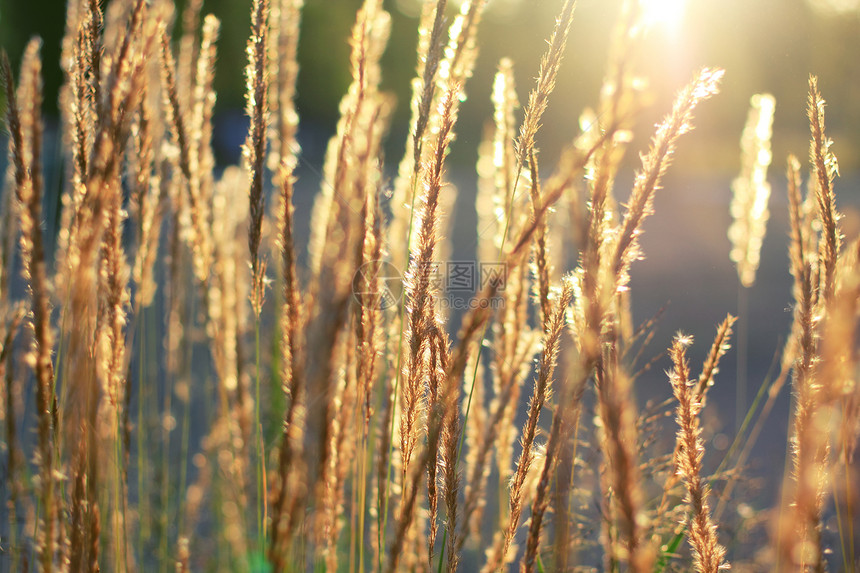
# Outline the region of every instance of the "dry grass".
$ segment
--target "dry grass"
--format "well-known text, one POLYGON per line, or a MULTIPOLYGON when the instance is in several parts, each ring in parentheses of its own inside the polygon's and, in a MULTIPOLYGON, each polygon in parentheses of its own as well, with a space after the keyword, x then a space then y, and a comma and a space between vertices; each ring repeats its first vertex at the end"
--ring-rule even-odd
MULTIPOLYGON (((325 178, 313 209, 307 268, 300 263, 293 205, 300 154, 295 99, 302 0, 254 0, 245 87, 250 125, 242 163, 217 176, 211 144, 219 22, 198 0, 186 4, 182 38, 173 38, 174 6, 171 0, 98 2, 70 1, 63 60, 66 83, 62 91, 63 210, 55 253, 44 239, 40 41, 30 42, 16 80, 5 54, 0 61, 10 139, 0 232, 0 373, 6 519, 0 525, 0 570, 81 571, 458 571, 658 571, 693 570, 715 573, 729 563, 741 570, 820 571, 856 565, 857 473, 854 458, 860 426, 856 329, 860 296, 860 244, 843 241, 834 188, 837 166, 824 126, 824 103, 815 78, 810 78, 811 182, 804 198, 799 160, 789 157, 790 270, 794 278, 794 323, 767 401, 713 472, 703 411, 737 319, 730 315, 719 326, 698 378, 691 378, 686 336, 678 335, 669 351, 671 399, 642 409, 633 388, 644 345, 655 337, 653 320, 637 330, 630 322, 631 268, 642 255, 641 235, 681 136, 692 129, 694 108, 717 93, 723 71, 704 68, 682 89, 645 151, 629 195, 615 185, 643 97, 632 67, 645 30, 639 1, 624 2, 599 103, 556 162, 540 157, 537 144, 574 19, 574 1, 564 1, 519 126, 512 60, 500 61, 492 95, 494 113, 479 151, 478 255, 500 274, 482 275, 457 329, 437 279, 448 250, 446 221, 455 190, 445 174, 459 113, 479 51, 478 32, 486 1, 465 1, 449 27, 446 0, 424 2, 411 107, 410 131, 391 198, 382 191, 386 170, 382 150, 394 102, 380 90, 381 63, 392 23, 380 0, 365 0, 350 35, 352 80, 323 167, 325 178), (737 518, 747 500, 732 493, 752 446, 790 372, 794 395, 790 470, 785 473, 781 506, 758 509, 755 550, 736 550, 737 518), (825 546, 822 521, 835 513, 841 547, 825 546), (677 440, 661 422, 675 411, 677 440), (565 252, 578 253, 576 266, 566 269, 565 252), (557 165, 542 179, 540 163, 557 165), (391 274, 404 269, 402 286, 391 274)), ((753 283, 766 223, 772 97, 757 94, 742 141, 743 172, 734 184, 733 258, 745 287, 753 283)))

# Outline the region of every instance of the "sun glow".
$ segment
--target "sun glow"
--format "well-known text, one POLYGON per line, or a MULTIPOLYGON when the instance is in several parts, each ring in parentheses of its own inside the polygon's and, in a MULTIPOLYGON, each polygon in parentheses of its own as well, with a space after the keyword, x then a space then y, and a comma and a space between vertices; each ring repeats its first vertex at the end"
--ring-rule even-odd
POLYGON ((649 27, 654 26, 662 26, 670 29, 675 30, 679 27, 682 20, 685 6, 685 0, 642 0, 643 20, 649 27))
POLYGON ((836 16, 860 12, 860 0, 807 0, 807 3, 817 12, 825 15, 836 16))

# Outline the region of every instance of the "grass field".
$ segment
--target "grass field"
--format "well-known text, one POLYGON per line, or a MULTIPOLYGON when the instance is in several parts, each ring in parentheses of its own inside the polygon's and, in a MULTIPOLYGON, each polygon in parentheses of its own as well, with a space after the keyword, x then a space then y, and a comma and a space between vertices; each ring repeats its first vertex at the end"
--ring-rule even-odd
MULTIPOLYGON (((730 205, 689 203, 676 190, 653 243, 649 225, 677 151, 723 82, 724 70, 702 67, 670 100, 653 102, 666 113, 641 150, 633 133, 651 96, 634 63, 655 23, 655 1, 624 0, 613 30, 602 89, 558 155, 539 153, 541 135, 556 128, 545 114, 556 87, 576 9, 573 0, 557 0, 558 15, 532 86, 516 86, 513 59, 499 60, 491 94, 470 92, 486 0, 426 0, 421 12, 406 146, 395 158, 385 150, 396 101, 380 86, 392 21, 381 0, 364 0, 349 38, 351 81, 323 161, 315 165, 300 151, 295 103, 303 0, 252 0, 245 78, 248 131, 239 166, 220 167, 213 151, 214 74, 221 23, 197 0, 178 12, 172 0, 69 0, 63 45, 59 128, 45 131, 40 39, 30 41, 19 67, 0 57, 10 155, 0 200, 0 414, 2 421, 0 571, 633 571, 858 571, 858 464, 855 454, 860 428, 857 325, 860 300, 860 241, 844 230, 835 192, 838 168, 825 125, 825 105, 816 76, 809 76, 808 101, 778 102, 809 114, 809 149, 776 161, 782 231, 794 297, 776 305, 790 311, 766 317, 753 293, 770 215, 773 96, 751 93, 746 128, 738 133, 740 164, 730 205), (737 267, 738 301, 720 311, 709 340, 661 331, 661 303, 671 295, 675 270, 714 268, 710 256, 737 267), (449 159, 466 95, 492 102, 473 177, 453 177, 449 159), (645 322, 634 320, 638 269, 646 267, 649 287, 645 322), (300 173, 320 181, 311 209, 296 209, 300 173), (724 210, 726 246, 688 238, 715 229, 714 205, 724 210), (752 471, 762 436, 785 435, 790 439, 766 442, 776 467, 752 471), (474 199, 475 222, 469 234, 454 228, 465 198, 474 199), (781 338, 763 343, 760 326, 788 324, 781 338)), ((701 285, 682 308, 694 329, 715 304, 701 285)))

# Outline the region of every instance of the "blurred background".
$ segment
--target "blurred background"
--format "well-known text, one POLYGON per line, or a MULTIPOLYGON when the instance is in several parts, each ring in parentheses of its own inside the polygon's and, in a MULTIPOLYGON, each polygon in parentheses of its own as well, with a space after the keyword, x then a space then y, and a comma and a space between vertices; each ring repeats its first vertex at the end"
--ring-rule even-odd
MULTIPOLYGON (((860 127, 860 0, 649 0, 655 7, 655 27, 638 63, 639 73, 649 81, 654 99, 653 113, 641 119, 646 127, 666 111, 673 93, 701 66, 718 66, 727 69, 721 97, 710 103, 697 122, 698 128, 708 133, 707 141, 686 142, 675 170, 732 171, 738 167, 737 145, 750 94, 765 91, 775 94, 777 102, 774 142, 775 165, 780 165, 788 150, 804 154, 806 130, 804 107, 808 73, 818 74, 822 91, 829 104, 828 123, 843 170, 852 171, 858 162, 858 141, 852 137, 860 127)), ((474 152, 474 142, 490 112, 488 93, 496 64, 503 55, 514 59, 521 98, 525 99, 561 1, 557 0, 492 0, 480 36, 481 53, 476 73, 468 88, 469 97, 458 127, 460 141, 474 152)), ((337 105, 348 84, 348 34, 361 0, 307 0, 302 25, 298 106, 303 121, 329 131, 336 121, 337 105)), ((546 153, 572 136, 581 108, 595 103, 605 65, 608 39, 620 2, 616 0, 579 0, 566 59, 546 122, 554 128, 542 132, 541 145, 546 153)), ((42 36, 48 114, 56 113, 56 95, 61 79, 58 59, 65 14, 65 0, 0 0, 0 43, 16 66, 29 37, 42 36)), ((243 107, 243 85, 244 47, 249 27, 249 0, 205 0, 204 11, 216 14, 222 21, 217 78, 218 108, 222 120, 243 107)), ((405 136, 409 82, 414 73, 417 14, 421 0, 385 0, 385 7, 393 16, 392 36, 384 62, 384 85, 400 102, 391 139, 392 149, 399 149, 405 136)), ((220 160, 234 162, 236 151, 230 138, 218 142, 220 160)), ((468 162, 471 154, 457 152, 453 157, 468 162)))
MULTIPOLYGON (((622 200, 628 195, 640 151, 646 150, 653 125, 670 110, 674 93, 703 65, 726 69, 721 94, 699 106, 693 132, 684 137, 655 205, 655 215, 646 222, 642 244, 647 260, 634 265, 632 279, 634 319, 642 322, 668 304, 648 356, 661 354, 679 329, 693 335, 697 341, 690 354, 696 374, 720 320, 747 307, 736 330, 745 330, 747 365, 738 370, 736 342, 726 357, 707 411, 709 440, 717 452, 726 450, 737 428, 736 379, 748 380, 741 403, 750 404, 785 340, 791 318, 791 279, 788 272, 785 158, 791 152, 804 159, 808 154, 807 90, 809 73, 819 76, 819 87, 827 103, 827 126, 842 173, 835 187, 847 237, 857 237, 860 200, 860 0, 648 0, 653 7, 653 29, 635 65, 647 83, 650 106, 642 113, 615 193, 622 200), (730 185, 740 168, 739 142, 752 94, 769 91, 777 98, 772 145, 770 219, 756 284, 743 291, 729 257, 730 185)), ((468 86, 449 163, 449 176, 459 189, 453 240, 455 260, 469 260, 475 256, 475 163, 483 126, 491 117, 490 90, 495 67, 502 56, 514 59, 520 102, 526 100, 562 0, 492 0, 479 37, 480 53, 475 75, 468 86)), ((337 106, 349 83, 347 38, 361 0, 307 0, 301 30, 298 105, 303 163, 296 197, 298 237, 307 237, 312 198, 321 183, 319 176, 325 146, 337 120, 337 106)), ((537 141, 547 174, 562 147, 577 134, 578 117, 585 106, 595 106, 606 64, 608 43, 621 0, 579 0, 564 63, 537 141)), ((221 165, 237 163, 248 125, 243 113, 245 46, 248 33, 250 0, 206 0, 203 11, 217 14, 222 23, 216 86, 218 97, 214 146, 221 165)), ((0 43, 16 66, 28 38, 42 36, 46 92, 46 114, 54 118, 61 73, 57 63, 64 22, 64 0, 0 0, 0 43)), ((383 63, 383 87, 397 97, 398 104, 386 150, 390 175, 399 161, 407 135, 409 84, 414 74, 418 0, 385 0, 385 6, 392 14, 392 36, 383 63)), ((786 448, 790 393, 784 389, 754 453, 744 495, 770 506, 778 492, 786 448)), ((637 381, 639 396, 669 396, 665 358, 637 381)), ((719 456, 708 456, 705 463, 715 464, 719 456)))

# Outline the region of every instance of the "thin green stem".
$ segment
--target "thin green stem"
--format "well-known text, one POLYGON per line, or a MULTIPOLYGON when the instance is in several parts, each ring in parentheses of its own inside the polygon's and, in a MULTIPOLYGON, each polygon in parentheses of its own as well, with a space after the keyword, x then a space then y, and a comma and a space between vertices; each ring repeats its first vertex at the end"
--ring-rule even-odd
POLYGON ((125 523, 125 505, 122 499, 122 493, 123 488, 121 475, 122 457, 123 456, 121 440, 122 432, 120 425, 121 421, 119 413, 119 408, 117 406, 116 413, 116 422, 115 427, 116 437, 114 441, 114 473, 113 471, 114 485, 115 539, 117 544, 121 546, 116 549, 114 569, 117 573, 121 571, 120 563, 127 564, 127 559, 126 553, 127 545, 127 541, 125 523))
MULTIPOLYGON (((742 439, 746 434, 748 428, 754 419, 754 415, 767 392, 773 384, 772 373, 768 373, 764 381, 761 385, 753 401, 747 410, 736 435, 729 449, 715 473, 716 476, 724 469, 734 455, 737 449, 741 445, 742 439)), ((745 447, 748 442, 744 441, 745 447)))
POLYGON ((521 177, 523 166, 522 162, 518 160, 516 175, 508 204, 508 208, 506 214, 505 225, 502 237, 502 239, 499 251, 499 258, 501 259, 505 246, 510 227, 515 198, 519 181, 521 177))
MULTIPOLYGON (((781 376, 773 380, 773 372, 776 367, 779 355, 776 353, 769 370, 752 404, 748 410, 747 414, 728 451, 708 484, 713 487, 717 475, 718 477, 733 457, 742 440, 746 434, 746 429, 753 420, 753 416, 762 400, 781 376)), ((755 425, 747 436, 744 445, 735 463, 735 468, 743 465, 757 438, 764 421, 770 412, 769 408, 775 397, 771 396, 762 409, 755 425)), ((714 514, 714 521, 719 522, 738 475, 736 472, 731 478, 722 492, 714 514)))
MULTIPOLYGON (((376 498, 377 514, 377 571, 382 571, 382 556, 384 552, 384 548, 382 544, 383 535, 382 534, 382 495, 384 495, 383 488, 388 484, 387 483, 377 483, 377 494, 376 498)), ((377 399, 377 412, 382 411, 383 404, 385 397, 387 385, 383 383, 378 386, 380 386, 377 399)), ((390 465, 387 470, 390 472, 390 465)))
MULTIPOLYGON (((159 554, 161 563, 160 570, 166 573, 169 560, 168 555, 169 540, 168 531, 170 520, 170 477, 170 438, 172 429, 169 425, 161 424, 163 434, 162 455, 162 488, 161 493, 159 554)), ((169 418, 172 414, 172 396, 176 382, 174 378, 164 390, 162 410, 162 416, 169 418)))
MULTIPOLYGON (((190 395, 183 406, 183 422, 181 443, 179 491, 182 493, 186 491, 187 485, 187 475, 190 427, 190 395)), ((185 501, 186 497, 183 493, 181 496, 178 519, 178 531, 181 536, 185 526, 185 501)))
POLYGON ((834 476, 834 478, 831 482, 832 492, 837 521, 841 552, 843 563, 846 563, 847 555, 848 554, 845 539, 845 534, 838 496, 838 491, 837 476, 834 476))
POLYGON ((160 572, 167 573, 169 540, 168 535, 170 494, 169 493, 169 432, 165 431, 162 465, 162 480, 161 503, 159 522, 160 529, 159 548, 160 572))
POLYGON ((362 451, 361 466, 359 473, 360 486, 359 487, 359 517, 358 528, 359 536, 358 540, 359 562, 359 573, 364 573, 365 569, 365 560, 364 556, 365 544, 364 536, 365 530, 365 521, 367 502, 367 493, 368 479, 367 470, 373 457, 373 440, 369 436, 367 425, 365 425, 365 430, 362 435, 362 442, 360 451, 362 451))
POLYGON ((263 498, 264 494, 263 477, 265 458, 264 446, 262 442, 261 407, 260 400, 261 368, 260 335, 260 317, 258 313, 255 318, 255 356, 256 372, 255 395, 255 422, 257 454, 258 460, 256 471, 257 493, 256 499, 258 547, 261 556, 265 554, 266 540, 266 530, 263 526, 263 498))
POLYGON ((138 376, 137 419, 136 427, 137 431, 137 490, 139 519, 138 520, 138 562, 142 564, 146 539, 148 538, 148 528, 149 520, 147 498, 144 491, 144 470, 145 434, 143 430, 144 416, 144 392, 146 377, 145 367, 146 363, 146 320, 149 313, 145 309, 138 323, 139 334, 138 339, 138 376))
MULTIPOLYGON (((358 542, 356 532, 359 528, 358 522, 360 517, 359 514, 363 514, 363 506, 361 511, 358 510, 359 504, 358 499, 360 495, 358 490, 361 486, 360 464, 363 457, 363 455, 356 455, 352 462, 353 479, 359 481, 359 486, 352 488, 350 501, 351 505, 350 526, 351 526, 349 542, 349 573, 355 573, 356 554, 358 550, 356 546, 358 542)), ((356 452, 363 452, 361 442, 361 437, 359 437, 356 452)))
MULTIPOLYGON (((183 408, 183 423, 180 449, 181 451, 179 460, 180 468, 179 490, 180 494, 177 509, 178 536, 182 536, 185 532, 186 500, 187 496, 185 494, 187 486, 188 457, 190 434, 190 407, 192 396, 192 386, 189 384, 186 390, 183 408)), ((187 345, 187 355, 186 364, 193 364, 193 344, 187 345)), ((190 316, 194 316, 196 297, 191 297, 189 305, 191 309, 190 316)))

